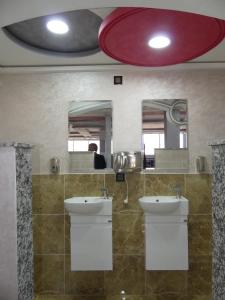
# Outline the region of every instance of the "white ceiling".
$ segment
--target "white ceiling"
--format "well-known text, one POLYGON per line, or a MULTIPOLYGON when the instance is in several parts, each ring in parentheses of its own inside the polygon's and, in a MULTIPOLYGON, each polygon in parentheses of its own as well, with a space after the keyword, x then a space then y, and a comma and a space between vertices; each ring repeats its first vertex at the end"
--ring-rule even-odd
MULTIPOLYGON (((129 0, 84 0, 80 1, 68 0, 60 1, 62 0, 28 0, 0 0, 0 27, 31 18, 66 11, 86 8, 90 9, 103 18, 114 9, 111 7, 128 6, 139 6, 163 8, 194 12, 225 19, 225 1, 223 0, 145 0, 139 1, 129 0), (111 8, 105 8, 106 3, 111 8)), ((120 63, 108 57, 102 52, 92 55, 84 57, 71 57, 55 56, 36 52, 22 47, 18 45, 7 37, 3 31, 0 31, 0 62, 1 72, 15 69, 15 67, 30 67, 54 67, 67 66, 71 67, 78 66, 82 66, 89 69, 94 69, 98 67, 112 68, 119 65, 121 67, 120 63)), ((193 67, 216 66, 225 67, 225 39, 221 44, 206 54, 192 61, 182 65, 187 67, 187 65, 193 67)), ((181 65, 174 67, 181 68, 181 65)))

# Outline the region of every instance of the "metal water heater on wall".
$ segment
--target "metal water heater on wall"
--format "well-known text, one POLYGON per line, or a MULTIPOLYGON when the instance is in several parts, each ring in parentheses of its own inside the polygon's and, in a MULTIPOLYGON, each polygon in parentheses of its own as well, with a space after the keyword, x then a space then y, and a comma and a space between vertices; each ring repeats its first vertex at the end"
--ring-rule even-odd
POLYGON ((116 173, 125 173, 137 171, 141 171, 142 167, 142 161, 141 152, 126 151, 122 151, 113 154, 113 168, 116 173))

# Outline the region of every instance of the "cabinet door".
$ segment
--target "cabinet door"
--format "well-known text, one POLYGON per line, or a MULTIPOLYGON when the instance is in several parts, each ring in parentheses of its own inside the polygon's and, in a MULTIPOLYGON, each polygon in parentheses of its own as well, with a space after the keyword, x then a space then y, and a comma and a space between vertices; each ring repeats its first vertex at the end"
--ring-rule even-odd
POLYGON ((112 223, 104 224, 77 224, 71 226, 71 270, 77 271, 94 270, 112 270, 112 223))
POLYGON ((151 223, 146 225, 146 270, 188 270, 188 242, 187 227, 187 223, 151 223))

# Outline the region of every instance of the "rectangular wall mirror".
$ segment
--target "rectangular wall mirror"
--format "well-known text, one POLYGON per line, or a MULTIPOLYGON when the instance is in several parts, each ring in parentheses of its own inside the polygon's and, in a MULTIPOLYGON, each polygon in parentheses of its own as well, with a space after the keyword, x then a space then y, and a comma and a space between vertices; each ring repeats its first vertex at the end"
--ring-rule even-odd
POLYGON ((68 121, 68 148, 70 159, 70 172, 75 172, 81 170, 89 171, 101 169, 111 168, 112 162, 112 110, 112 101, 73 101, 69 104, 68 121))
POLYGON ((148 170, 173 171, 184 172, 188 170, 188 119, 187 100, 177 99, 170 100, 164 99, 166 100, 144 100, 142 103, 142 148, 144 153, 143 158, 143 168, 148 170))

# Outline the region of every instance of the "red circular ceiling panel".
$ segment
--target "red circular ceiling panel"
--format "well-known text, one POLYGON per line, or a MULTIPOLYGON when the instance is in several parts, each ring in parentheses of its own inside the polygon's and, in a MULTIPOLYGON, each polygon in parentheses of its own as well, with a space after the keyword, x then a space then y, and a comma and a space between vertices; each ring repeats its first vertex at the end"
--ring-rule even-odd
POLYGON ((109 56, 123 63, 140 66, 163 66, 181 63, 195 58, 207 52, 221 42, 225 35, 225 21, 214 18, 196 14, 162 9, 140 8, 119 8, 105 18, 100 28, 99 35, 99 41, 101 49, 109 56), (164 48, 159 49, 151 48, 148 44, 150 39, 159 35, 164 36, 170 39, 170 45, 164 48))

